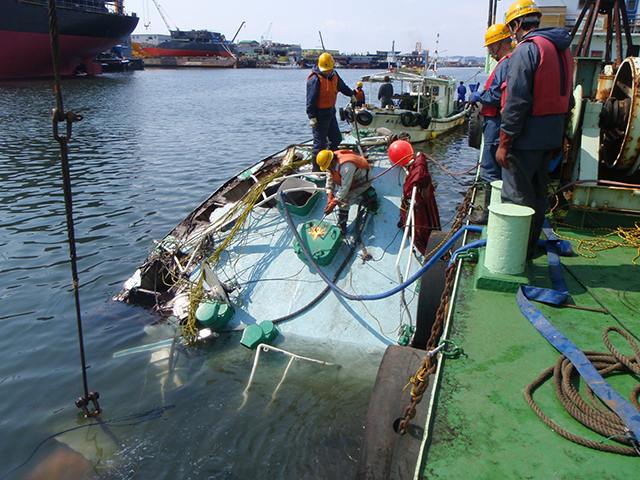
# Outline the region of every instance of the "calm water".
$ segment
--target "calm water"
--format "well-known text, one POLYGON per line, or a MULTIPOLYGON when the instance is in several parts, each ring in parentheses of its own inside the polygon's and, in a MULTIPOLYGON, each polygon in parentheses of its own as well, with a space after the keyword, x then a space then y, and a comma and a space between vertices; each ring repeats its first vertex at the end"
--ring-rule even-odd
MULTIPOLYGON (((362 428, 380 354, 364 351, 339 352, 326 359, 343 367, 319 369, 311 364, 297 364, 273 398, 287 361, 273 354, 262 360, 245 405, 242 398, 253 362, 253 353, 238 346, 239 337, 223 337, 207 348, 178 350, 174 369, 168 374, 162 362, 150 363, 150 352, 113 357, 116 352, 171 338, 171 333, 148 310, 109 301, 147 255, 152 239, 161 238, 227 178, 270 154, 311 137, 304 108, 306 71, 280 70, 150 70, 63 82, 64 107, 83 114, 86 119, 76 124, 70 145, 77 247, 89 388, 100 392, 103 415, 112 435, 83 418, 73 401, 83 394, 57 142, 51 138, 50 110, 56 105, 51 81, 0 82, 0 202, 0 349, 3 353, 0 365, 0 478, 24 478, 61 444, 66 444, 96 464, 96 478, 174 479, 179 478, 257 479, 350 478, 355 473, 362 428)), ((454 172, 466 170, 477 161, 477 151, 469 149, 463 128, 419 147, 454 172)), ((443 223, 449 223, 473 175, 457 178, 432 167, 443 223)), ((478 69, 446 70, 458 80, 469 81, 478 69)), ((350 87, 367 71, 341 71, 350 87)), ((305 354, 319 353, 309 344, 305 354)))

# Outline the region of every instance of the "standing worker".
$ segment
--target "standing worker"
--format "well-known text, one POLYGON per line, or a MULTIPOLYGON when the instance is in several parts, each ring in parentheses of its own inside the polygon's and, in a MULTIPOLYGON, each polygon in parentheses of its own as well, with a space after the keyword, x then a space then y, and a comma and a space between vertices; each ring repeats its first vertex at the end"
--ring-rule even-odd
POLYGON ((485 46, 493 59, 499 62, 491 73, 482 92, 474 92, 470 97, 470 103, 480 102, 482 106, 479 114, 484 117, 483 126, 483 133, 484 145, 482 153, 480 168, 480 178, 485 185, 484 206, 482 211, 470 217, 470 222, 477 224, 486 224, 488 219, 488 207, 490 203, 491 189, 491 182, 502 179, 502 167, 497 163, 495 156, 499 143, 500 137, 502 86, 506 79, 509 58, 512 50, 512 43, 509 31, 505 24, 495 24, 489 27, 485 35, 485 46))
POLYGON ((323 213, 328 216, 338 205, 339 209, 338 218, 338 226, 343 234, 346 233, 346 223, 348 219, 349 207, 362 195, 368 202, 376 200, 376 193, 372 186, 373 181, 369 164, 365 158, 349 150, 340 150, 336 151, 322 150, 317 156, 317 162, 321 170, 329 172, 326 184, 327 204, 323 213), (338 189, 334 196, 337 184, 338 189))
MULTIPOLYGON (((307 80, 306 111, 312 128, 313 138, 312 158, 316 159, 317 153, 326 148, 329 140, 329 149, 336 150, 343 139, 337 122, 335 106, 338 92, 342 93, 346 96, 351 97, 355 95, 355 91, 349 88, 334 70, 335 63, 333 58, 330 54, 325 52, 319 56, 318 65, 314 67, 307 80)), ((314 172, 321 171, 315 160, 312 167, 314 172)))
POLYGON ((501 198, 503 202, 527 206, 535 210, 532 222, 527 254, 527 260, 532 258, 543 226, 547 205, 547 179, 548 169, 554 153, 562 149, 566 118, 571 106, 573 83, 573 57, 570 51, 571 36, 566 30, 557 27, 539 28, 541 13, 532 0, 517 0, 508 10, 506 20, 512 39, 518 44, 509 58, 506 87, 502 100, 502 117, 499 146, 496 153, 496 160, 502 166, 503 186, 501 198))
POLYGON ((378 93, 378 98, 381 102, 381 108, 385 108, 388 106, 393 106, 393 102, 392 99, 394 92, 393 86, 388 75, 384 77, 384 83, 380 87, 378 93))
POLYGON ((460 81, 460 83, 457 89, 458 96, 457 101, 459 104, 464 105, 465 101, 466 101, 466 96, 467 90, 465 86, 464 87, 464 82, 460 81))
POLYGON ((358 107, 362 107, 365 103, 365 94, 363 90, 363 82, 359 81, 356 88, 355 93, 355 106, 358 107))

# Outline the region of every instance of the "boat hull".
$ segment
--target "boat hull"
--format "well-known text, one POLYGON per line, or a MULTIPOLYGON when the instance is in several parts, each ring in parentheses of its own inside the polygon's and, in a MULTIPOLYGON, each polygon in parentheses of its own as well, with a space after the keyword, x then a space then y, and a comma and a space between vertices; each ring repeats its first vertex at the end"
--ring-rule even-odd
MULTIPOLYGON (((455 115, 449 117, 431 120, 426 129, 419 125, 406 127, 402 122, 402 114, 406 111, 402 110, 396 110, 392 111, 374 108, 366 110, 371 114, 372 120, 366 127, 375 130, 379 128, 385 128, 389 130, 394 134, 407 133, 410 137, 410 143, 423 142, 464 123, 467 117, 467 110, 462 111, 455 115)), ((364 126, 358 122, 358 128, 364 126)))
POLYGON ((209 56, 226 57, 232 57, 232 54, 225 48, 223 44, 218 44, 204 45, 198 48, 186 45, 182 42, 164 42, 156 46, 141 46, 141 49, 147 54, 153 57, 205 57, 209 56))
MULTIPOLYGON (((47 6, 40 4, 27 4, 12 0, 0 0, 0 6, 4 13, 0 20, 0 78, 20 78, 52 76, 54 74, 50 41, 48 11, 47 6)), ((78 64, 84 64, 88 73, 101 73, 101 65, 98 61, 93 66, 93 59, 101 53, 118 44, 133 31, 138 21, 138 17, 111 13, 58 8, 58 22, 61 75, 73 75, 78 64)))

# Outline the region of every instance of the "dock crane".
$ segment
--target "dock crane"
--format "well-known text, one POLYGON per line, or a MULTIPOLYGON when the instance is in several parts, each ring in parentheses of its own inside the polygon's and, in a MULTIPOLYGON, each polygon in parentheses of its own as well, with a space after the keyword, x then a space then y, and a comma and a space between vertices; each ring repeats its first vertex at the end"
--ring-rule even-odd
POLYGON ((236 32, 234 36, 231 40, 230 43, 233 43, 238 35, 241 29, 245 24, 247 22, 243 21, 236 32))
MULTIPOLYGON (((152 0, 158 11, 169 32, 173 31, 172 30, 168 20, 168 16, 161 7, 156 0, 152 0)), ((176 24, 175 29, 176 31, 180 31, 176 24)), ((175 26, 175 22, 171 21, 173 22, 175 26)))

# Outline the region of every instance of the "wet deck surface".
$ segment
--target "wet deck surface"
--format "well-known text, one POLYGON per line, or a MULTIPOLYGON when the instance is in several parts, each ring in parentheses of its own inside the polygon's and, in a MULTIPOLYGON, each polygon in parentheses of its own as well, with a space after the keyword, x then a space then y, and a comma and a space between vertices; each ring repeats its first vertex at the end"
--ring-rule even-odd
MULTIPOLYGON (((449 338, 463 348, 467 356, 445 362, 434 422, 423 471, 423 478, 437 479, 476 478, 588 478, 627 479, 637 477, 638 458, 597 451, 574 443, 556 434, 540 420, 525 400, 523 393, 527 385, 555 363, 560 355, 528 321, 517 306, 515 294, 473 290, 473 269, 467 267, 463 274, 449 338)), ((640 270, 632 261, 638 249, 617 247, 597 253, 596 259, 577 256, 561 258, 562 263, 620 320, 637 335, 640 331, 640 284, 637 280, 640 270)), ((583 351, 609 352, 602 340, 603 329, 609 325, 620 326, 610 314, 555 307, 534 303, 554 326, 583 351)), ((595 441, 604 440, 601 436, 589 430, 570 417, 556 397, 552 381, 548 381, 533 394, 543 412, 568 431, 595 441)), ((574 304, 598 309, 602 308, 585 289, 563 267, 563 274, 574 304)), ((547 256, 536 258, 529 274, 531 285, 552 288, 548 277, 547 256)), ((607 379, 626 400, 639 379, 627 375, 607 379)), ((632 355, 631 347, 620 336, 612 335, 613 344, 624 354, 632 355)), ((566 235, 575 239, 594 238, 591 230, 565 231, 566 235)))

